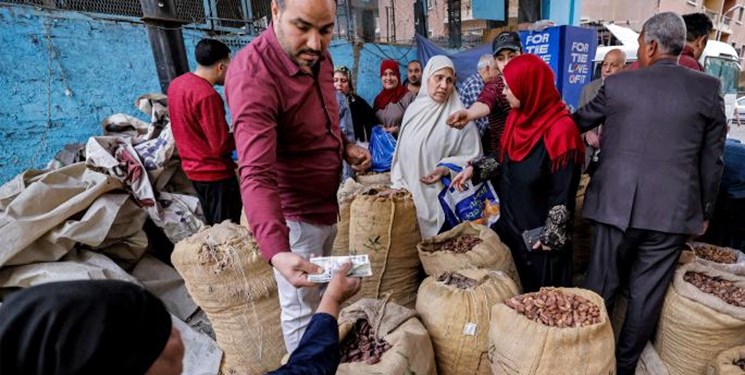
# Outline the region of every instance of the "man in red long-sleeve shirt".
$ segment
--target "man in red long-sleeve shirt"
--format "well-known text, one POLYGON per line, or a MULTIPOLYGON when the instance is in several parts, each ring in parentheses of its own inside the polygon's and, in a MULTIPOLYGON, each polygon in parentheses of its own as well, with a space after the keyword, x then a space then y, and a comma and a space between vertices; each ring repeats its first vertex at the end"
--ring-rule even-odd
POLYGON ((211 39, 204 39, 197 44, 195 53, 198 66, 195 72, 179 76, 170 83, 168 91, 168 100, 172 131, 178 152, 182 161, 182 167, 197 191, 208 226, 228 219, 236 223, 239 222, 242 205, 239 187, 235 172, 236 166, 230 157, 236 146, 227 124, 223 100, 213 85, 223 85, 230 60, 230 50, 224 43, 211 39))
POLYGON ((687 32, 686 39, 686 43, 682 52, 678 59, 678 64, 697 71, 703 72, 704 68, 698 61, 702 54, 707 44, 710 32, 713 28, 713 24, 710 18, 705 13, 690 13, 682 16, 686 25, 687 32))
POLYGON ((237 55, 232 63, 226 79, 226 98, 231 112, 240 164, 242 200, 251 204, 245 208, 248 223, 263 256, 274 268, 282 311, 281 320, 286 348, 291 353, 295 350, 320 300, 320 289, 307 281, 307 274, 320 272, 319 268, 306 260, 312 255, 330 255, 338 212, 336 192, 341 174, 343 157, 358 171, 368 169, 370 162, 369 151, 348 142, 341 132, 339 124, 339 108, 333 84, 333 64, 327 49, 333 32, 336 4, 334 0, 273 0, 272 5, 272 24, 237 55))

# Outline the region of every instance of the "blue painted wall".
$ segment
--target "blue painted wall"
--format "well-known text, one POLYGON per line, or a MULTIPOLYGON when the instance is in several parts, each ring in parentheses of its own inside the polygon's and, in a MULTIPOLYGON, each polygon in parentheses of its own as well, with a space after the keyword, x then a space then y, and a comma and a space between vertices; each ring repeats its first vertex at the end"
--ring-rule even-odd
MULTIPOLYGON (((0 104, 0 183, 4 183, 23 170, 44 167, 65 144, 78 142, 85 143, 89 136, 101 134, 100 123, 105 117, 117 113, 125 113, 145 118, 133 106, 134 99, 143 93, 160 91, 151 49, 144 26, 136 23, 99 20, 79 13, 42 10, 26 6, 0 4, 0 46, 0 92, 4 94, 0 104)), ((380 90, 379 65, 384 58, 398 59, 402 65, 402 77, 405 77, 405 63, 416 57, 416 49, 408 47, 366 44, 359 47, 359 63, 355 81, 357 92, 370 103, 380 90)), ((355 46, 343 41, 334 41, 329 49, 336 65, 355 66, 355 46)), ((200 30, 184 30, 184 40, 191 68, 196 67, 192 52, 197 42, 206 35, 200 30)), ((248 37, 230 39, 229 45, 235 50, 249 41, 248 37)))

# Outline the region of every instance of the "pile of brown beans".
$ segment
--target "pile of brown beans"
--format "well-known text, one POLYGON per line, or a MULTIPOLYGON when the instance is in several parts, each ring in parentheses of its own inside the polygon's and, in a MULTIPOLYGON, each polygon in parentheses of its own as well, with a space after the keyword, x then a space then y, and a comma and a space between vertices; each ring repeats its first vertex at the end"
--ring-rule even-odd
POLYGON ((425 249, 425 251, 433 252, 442 251, 452 251, 458 253, 465 253, 472 250, 474 247, 482 242, 482 239, 475 235, 463 235, 463 236, 447 240, 428 249, 425 249))
POLYGON ((731 251, 727 251, 723 249, 713 245, 705 244, 696 244, 692 246, 694 252, 697 257, 710 261, 717 263, 726 264, 733 264, 737 262, 737 256, 735 252, 731 251))
POLYGON ((686 282, 690 283, 702 291, 706 293, 712 294, 729 304, 740 307, 745 307, 745 288, 735 286, 733 282, 728 280, 724 280, 718 277, 711 277, 701 273, 693 272, 687 272, 683 278, 686 282))
POLYGON ((454 286, 460 289, 469 289, 475 287, 477 283, 477 281, 457 273, 447 272, 449 273, 444 273, 437 277, 437 281, 442 282, 446 285, 454 286))
POLYGON ((548 326, 561 328, 582 327, 600 323, 601 319, 599 307, 587 299, 577 295, 565 293, 559 290, 550 288, 543 288, 538 292, 525 294, 513 297, 505 302, 507 306, 530 319, 548 326))
POLYGON ((341 363, 358 362, 365 361, 368 365, 373 365, 380 362, 380 359, 384 353, 392 347, 389 343, 384 340, 375 337, 372 327, 367 320, 361 319, 356 322, 353 329, 341 343, 341 363))

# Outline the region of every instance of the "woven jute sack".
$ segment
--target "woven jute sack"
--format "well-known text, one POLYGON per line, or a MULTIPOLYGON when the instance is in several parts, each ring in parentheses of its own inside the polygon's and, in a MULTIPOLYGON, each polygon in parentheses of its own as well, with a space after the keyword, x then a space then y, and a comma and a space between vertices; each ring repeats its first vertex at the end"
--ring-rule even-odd
POLYGON ((384 294, 390 294, 390 300, 407 308, 414 308, 420 267, 420 262, 416 247, 421 238, 417 223, 416 210, 410 193, 404 190, 399 191, 392 195, 375 188, 369 188, 368 190, 358 193, 352 202, 350 210, 350 252, 355 255, 367 254, 370 260, 373 276, 363 278, 361 290, 350 302, 351 303, 361 298, 381 299, 384 294))
POLYGON ((683 265, 676 270, 672 283, 666 295, 654 343, 656 349, 671 375, 697 375, 704 374, 707 366, 720 352, 739 345, 745 345, 745 308, 729 304, 716 296, 702 291, 692 284, 684 280, 686 272, 694 272, 731 281, 738 287, 745 288, 745 278, 724 271, 718 270, 696 262, 683 265))
POLYGON ((339 206, 339 220, 337 224, 337 231, 332 250, 332 255, 340 256, 343 255, 349 255, 349 227, 351 203, 357 193, 364 190, 365 186, 355 181, 351 178, 349 178, 345 181, 344 181, 337 192, 337 199, 339 206))
POLYGON ((745 374, 745 369, 739 366, 737 362, 741 363, 745 362, 745 346, 738 346, 721 352, 713 361, 709 363, 706 369, 706 375, 741 375, 745 374))
POLYGON ((439 375, 478 374, 490 375, 491 371, 488 355, 488 336, 490 311, 492 306, 516 295, 518 291, 512 279, 503 272, 480 269, 462 269, 451 274, 462 276, 455 280, 445 275, 427 277, 420 286, 417 296, 417 311, 422 321, 429 332, 434 349, 439 375), (466 285, 458 281, 467 280, 466 285))
POLYGON ((404 374, 433 375, 437 373, 435 363, 433 350, 429 334, 426 329, 416 316, 416 312, 386 300, 363 299, 343 309, 339 318, 339 330, 341 343, 351 334, 356 322, 361 319, 367 320, 372 326, 376 339, 381 339, 390 344, 391 348, 384 352, 377 364, 369 364, 364 361, 341 363, 337 370, 337 375, 351 375, 404 374))
POLYGON ((390 186, 391 180, 390 176, 390 172, 377 173, 375 172, 367 172, 369 173, 360 174, 358 173, 356 177, 357 182, 365 186, 374 186, 381 185, 390 186))
POLYGON ((285 349, 280 324, 280 311, 277 288, 272 269, 260 255, 257 244, 246 228, 227 221, 201 231, 183 240, 176 245, 171 257, 172 263, 184 279, 187 289, 194 300, 206 313, 213 326, 218 344, 224 352, 221 374, 262 374, 278 368, 285 349))
POLYGON ((592 291, 574 288, 554 288, 565 294, 573 294, 585 298, 600 308, 600 322, 588 326, 563 328, 551 327, 529 319, 503 303, 495 304, 492 309, 489 337, 489 352, 492 363, 492 373, 512 375, 537 375, 542 374, 565 375, 583 375, 616 374, 614 337, 606 309, 602 298, 592 291))
POLYGON ((483 268, 505 272, 516 284, 521 291, 520 280, 511 252, 494 231, 485 226, 469 222, 463 222, 450 230, 423 241, 417 245, 418 254, 426 274, 431 276, 466 268, 483 268), (480 238, 481 242, 465 253, 459 253, 452 251, 435 251, 442 243, 465 235, 474 235, 480 238))
POLYGON ((741 276, 745 276, 745 253, 736 249, 698 242, 691 242, 686 245, 696 254, 698 248, 704 248, 706 247, 713 248, 724 253, 730 254, 736 261, 733 263, 721 263, 706 259, 696 256, 696 261, 704 265, 741 276))

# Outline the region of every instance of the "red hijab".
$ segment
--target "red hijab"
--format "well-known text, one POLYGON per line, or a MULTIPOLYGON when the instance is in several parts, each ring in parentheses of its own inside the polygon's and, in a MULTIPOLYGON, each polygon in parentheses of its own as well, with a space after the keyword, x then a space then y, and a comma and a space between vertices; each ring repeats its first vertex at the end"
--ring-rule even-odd
POLYGON ((584 147, 579 131, 554 84, 554 75, 549 66, 538 56, 526 53, 511 60, 504 70, 504 78, 509 88, 521 104, 520 108, 513 108, 507 117, 504 134, 501 139, 501 153, 500 158, 504 161, 504 154, 508 153, 510 161, 519 162, 525 159, 542 137, 552 163, 552 171, 564 167, 570 159, 579 164, 584 161, 584 147))
POLYGON ((408 93, 408 89, 402 85, 398 63, 394 60, 383 60, 380 69, 380 76, 382 77, 386 69, 391 69, 396 77, 398 78, 398 85, 391 89, 383 89, 377 96, 374 101, 374 110, 380 110, 385 108, 390 103, 396 103, 400 100, 408 93))

